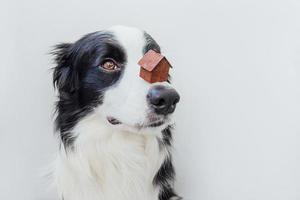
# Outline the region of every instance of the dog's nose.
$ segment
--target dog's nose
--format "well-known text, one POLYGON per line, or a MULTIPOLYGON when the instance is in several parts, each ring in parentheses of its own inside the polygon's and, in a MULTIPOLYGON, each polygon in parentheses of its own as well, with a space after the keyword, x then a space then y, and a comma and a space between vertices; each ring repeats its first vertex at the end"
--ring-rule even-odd
POLYGON ((157 86, 153 86, 149 91, 147 97, 149 103, 152 108, 154 108, 155 113, 165 115, 173 113, 176 107, 176 104, 179 102, 180 98, 180 97, 176 90, 171 88, 160 85, 155 85, 157 86))

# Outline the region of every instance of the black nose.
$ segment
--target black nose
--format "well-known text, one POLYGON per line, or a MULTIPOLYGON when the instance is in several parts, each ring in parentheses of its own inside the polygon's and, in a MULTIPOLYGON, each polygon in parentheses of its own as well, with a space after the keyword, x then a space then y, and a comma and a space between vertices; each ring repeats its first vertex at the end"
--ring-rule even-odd
POLYGON ((154 110, 157 114, 167 115, 168 114, 173 113, 176 107, 176 104, 179 102, 180 98, 180 97, 176 90, 174 89, 159 85, 155 86, 153 86, 149 91, 147 97, 148 101, 150 105, 154 110))

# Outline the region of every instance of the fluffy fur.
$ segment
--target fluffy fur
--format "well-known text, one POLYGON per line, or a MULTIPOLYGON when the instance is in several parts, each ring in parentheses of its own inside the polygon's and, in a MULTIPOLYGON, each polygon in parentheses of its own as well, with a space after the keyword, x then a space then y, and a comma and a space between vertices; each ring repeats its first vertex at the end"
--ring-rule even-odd
POLYGON ((155 114, 149 105, 146 97, 149 90, 154 85, 162 85, 166 87, 171 87, 168 82, 162 83, 150 84, 139 77, 139 70, 138 61, 150 48, 160 53, 160 48, 150 35, 138 29, 120 26, 116 26, 107 30, 89 34, 74 43, 56 45, 53 52, 56 64, 53 76, 54 84, 58 91, 57 114, 55 125, 60 137, 61 144, 55 165, 54 175, 56 184, 60 197, 65 200, 170 200, 179 199, 172 188, 175 174, 172 163, 171 150, 172 135, 171 131, 173 122, 170 115, 164 116, 155 114), (120 70, 113 72, 108 72, 99 67, 107 58, 111 58, 120 66, 120 70), (107 117, 112 117, 121 123, 111 124, 107 117))

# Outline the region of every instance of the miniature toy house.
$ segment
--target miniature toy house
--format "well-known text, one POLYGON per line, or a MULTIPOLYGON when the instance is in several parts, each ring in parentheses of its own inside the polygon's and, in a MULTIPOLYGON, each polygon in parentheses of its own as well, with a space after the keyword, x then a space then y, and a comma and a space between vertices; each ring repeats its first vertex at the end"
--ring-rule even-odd
POLYGON ((138 63, 141 66, 140 71, 140 77, 150 83, 160 82, 167 81, 168 79, 169 69, 171 66, 167 59, 162 55, 152 50, 149 50, 142 58, 138 63))

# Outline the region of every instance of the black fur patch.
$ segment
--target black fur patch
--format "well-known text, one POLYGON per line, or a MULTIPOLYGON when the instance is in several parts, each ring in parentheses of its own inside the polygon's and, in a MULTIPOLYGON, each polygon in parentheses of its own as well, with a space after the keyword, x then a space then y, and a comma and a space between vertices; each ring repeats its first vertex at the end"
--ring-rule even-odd
POLYGON ((159 200, 168 200, 172 197, 178 197, 178 199, 180 199, 176 194, 173 189, 173 185, 175 174, 174 168, 173 166, 171 157, 167 157, 154 178, 153 183, 154 185, 158 185, 160 189, 159 194, 159 200))
POLYGON ((172 164, 171 157, 167 157, 166 159, 161 166, 159 170, 155 176, 153 182, 156 185, 165 186, 167 185, 174 180, 175 174, 175 172, 172 164))
POLYGON ((144 54, 150 50, 153 50, 159 53, 161 52, 160 46, 157 43, 148 33, 144 32, 144 36, 146 41, 145 46, 143 52, 144 54))
POLYGON ((159 200, 171 200, 169 199, 174 198, 174 200, 178 200, 182 199, 181 197, 177 196, 172 187, 168 186, 164 186, 166 187, 162 187, 159 193, 159 200))
POLYGON ((102 99, 106 88, 116 83, 120 79, 126 63, 126 54, 124 50, 114 38, 113 35, 107 32, 95 32, 85 36, 73 44, 60 44, 56 46, 52 52, 55 58, 56 66, 53 73, 53 82, 58 91, 58 100, 56 104, 56 108, 57 116, 55 122, 56 128, 60 133, 61 139, 66 148, 71 146, 75 138, 72 133, 72 129, 80 119, 92 111, 94 107, 102 103, 102 99), (120 71, 108 72, 99 67, 106 58, 110 58, 117 62, 121 69, 120 71))
MULTIPOLYGON (((172 158, 170 154, 164 161, 160 168, 156 174, 153 180, 153 185, 157 185, 160 189, 159 194, 159 200, 168 200, 173 197, 175 199, 182 199, 178 196, 177 196, 173 189, 173 184, 175 177, 175 171, 172 162, 172 158)), ((169 126, 163 130, 162 133, 162 138, 158 140, 160 145, 160 148, 167 148, 167 149, 171 148, 172 142, 172 126, 169 126)))
POLYGON ((171 146, 172 141, 173 137, 172 139, 172 134, 171 130, 172 128, 173 127, 169 126, 163 130, 162 133, 162 143, 163 141, 164 145, 171 146))

